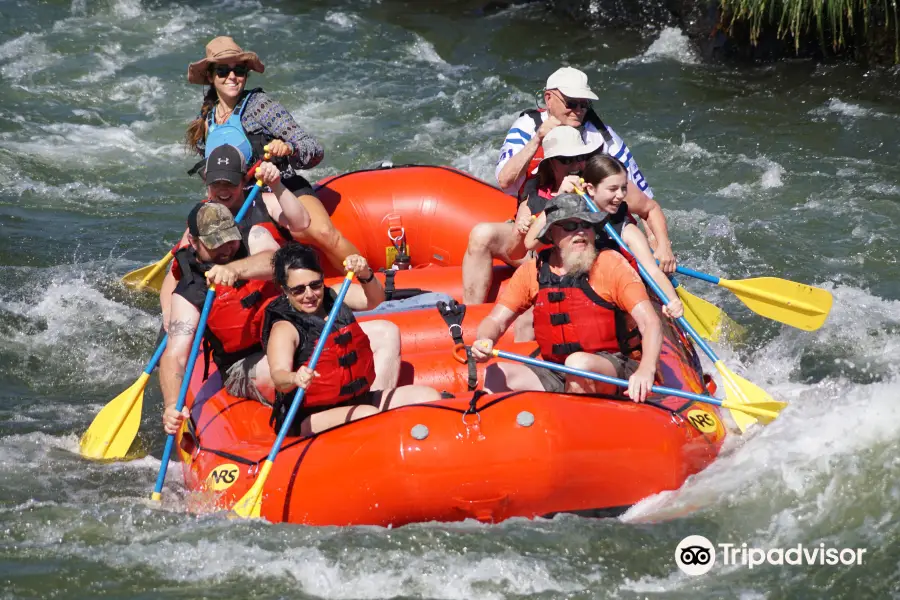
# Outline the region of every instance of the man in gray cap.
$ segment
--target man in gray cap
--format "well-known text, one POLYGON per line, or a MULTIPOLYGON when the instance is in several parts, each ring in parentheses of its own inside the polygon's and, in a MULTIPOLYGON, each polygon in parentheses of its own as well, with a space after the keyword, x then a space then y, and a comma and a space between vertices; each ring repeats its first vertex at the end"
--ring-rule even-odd
MULTIPOLYGON (((661 323, 639 276, 618 251, 596 249, 597 231, 609 214, 586 212, 583 200, 575 194, 561 194, 546 204, 546 224, 539 233, 539 239, 553 246, 519 266, 491 312, 479 325, 471 352, 476 361, 483 362, 489 359, 495 343, 518 316, 533 306, 535 337, 544 360, 628 380, 628 395, 636 402, 643 402, 654 383, 662 341, 661 323)), ((557 372, 516 363, 495 363, 486 370, 484 389, 493 392, 508 390, 544 390, 557 393, 595 393, 602 384, 584 378, 561 375, 557 372)))
MULTIPOLYGON (((166 433, 176 433, 188 412, 177 413, 175 406, 185 372, 190 350, 200 319, 201 310, 210 284, 217 285, 216 296, 208 317, 204 333, 205 375, 209 372, 210 355, 222 377, 226 388, 233 395, 268 402, 274 397, 274 389, 260 341, 260 336, 266 301, 279 295, 279 289, 273 284, 272 250, 265 250, 251 255, 229 209, 221 203, 208 202, 195 205, 188 217, 188 246, 176 251, 175 258, 181 275, 173 293, 168 326, 168 344, 160 362, 160 384, 164 401, 163 423, 166 433)), ((250 237, 263 226, 256 225, 250 233, 250 237)))

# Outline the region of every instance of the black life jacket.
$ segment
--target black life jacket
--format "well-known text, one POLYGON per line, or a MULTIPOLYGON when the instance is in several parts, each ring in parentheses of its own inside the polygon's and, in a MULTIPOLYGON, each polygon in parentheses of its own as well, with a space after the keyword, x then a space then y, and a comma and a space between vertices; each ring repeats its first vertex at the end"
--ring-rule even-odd
MULTIPOLYGON (((304 407, 321 410, 350 401, 367 393, 375 379, 374 357, 369 340, 356 320, 351 309, 345 303, 340 309, 315 368, 320 376, 314 379, 304 394, 304 407)), ((293 357, 293 370, 308 364, 327 319, 314 315, 310 315, 294 309, 287 298, 282 296, 268 304, 262 329, 262 343, 265 348, 272 328, 278 321, 288 321, 297 329, 300 340, 293 357)), ((280 430, 281 424, 289 409, 295 392, 284 394, 278 391, 273 409, 273 418, 276 430, 280 430)), ((327 287, 323 308, 326 312, 330 312, 336 298, 336 293, 327 287)))

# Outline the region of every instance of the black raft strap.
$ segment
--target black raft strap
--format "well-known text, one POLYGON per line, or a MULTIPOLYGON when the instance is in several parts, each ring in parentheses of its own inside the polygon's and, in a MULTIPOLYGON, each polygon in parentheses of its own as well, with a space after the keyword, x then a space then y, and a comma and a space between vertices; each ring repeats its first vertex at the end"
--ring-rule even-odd
MULTIPOLYGON (((467 305, 458 303, 455 299, 449 302, 437 301, 436 306, 443 319, 448 326, 448 331, 452 338, 455 345, 464 344, 462 323, 464 319, 467 305)), ((475 390, 477 386, 477 368, 470 349, 467 345, 465 348, 466 352, 468 372, 467 386, 469 391, 475 390)))
POLYGON ((394 279, 396 275, 396 270, 390 269, 384 270, 385 278, 384 286, 385 296, 385 300, 389 301, 393 299, 394 293, 396 288, 394 279))

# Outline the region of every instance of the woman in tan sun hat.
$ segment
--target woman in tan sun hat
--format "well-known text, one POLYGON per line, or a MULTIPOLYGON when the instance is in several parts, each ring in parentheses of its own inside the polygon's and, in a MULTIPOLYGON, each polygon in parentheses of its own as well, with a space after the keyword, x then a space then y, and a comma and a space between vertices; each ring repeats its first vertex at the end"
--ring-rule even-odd
POLYGON ((528 179, 520 200, 515 219, 504 223, 479 223, 471 231, 467 248, 462 264, 462 273, 464 285, 464 298, 467 304, 485 302, 492 282, 492 261, 497 258, 512 266, 518 266, 525 256, 524 237, 532 222, 532 216, 542 212, 547 201, 557 193, 572 192, 578 179, 570 174, 580 172, 588 156, 602 148, 602 138, 585 143, 579 131, 572 126, 558 125, 545 135, 542 142, 543 159, 537 168, 537 175, 528 179))
POLYGON ((189 83, 210 86, 205 94, 199 115, 188 126, 185 142, 189 149, 207 157, 214 148, 223 144, 230 144, 238 148, 250 164, 263 157, 265 145, 281 171, 284 184, 297 194, 312 193, 312 187, 296 171, 315 167, 324 157, 323 148, 314 138, 300 128, 288 111, 259 88, 245 90, 250 70, 264 73, 265 67, 255 52, 245 51, 230 37, 220 35, 206 45, 206 57, 189 65, 187 75, 189 83))
MULTIPOLYGON (((238 148, 249 167, 264 156, 264 145, 281 173, 281 180, 297 197, 309 213, 312 224, 302 232, 290 231, 296 241, 311 244, 322 250, 329 262, 342 270, 343 258, 360 252, 334 226, 327 211, 316 196, 312 186, 298 171, 315 167, 324 157, 323 148, 314 138, 300 128, 288 111, 259 88, 245 90, 249 71, 264 72, 265 67, 255 52, 243 50, 230 36, 220 36, 207 43, 205 58, 189 65, 187 77, 190 83, 210 86, 205 94, 199 115, 189 124, 184 140, 189 149, 207 158, 216 147, 227 144, 238 148)), ((198 170, 206 163, 202 162, 193 171, 198 170)))

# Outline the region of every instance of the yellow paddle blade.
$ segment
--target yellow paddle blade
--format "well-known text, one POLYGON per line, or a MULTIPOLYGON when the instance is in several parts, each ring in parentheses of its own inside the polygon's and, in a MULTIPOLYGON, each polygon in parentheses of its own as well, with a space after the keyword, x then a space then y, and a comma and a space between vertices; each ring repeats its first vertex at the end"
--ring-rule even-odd
MULTIPOLYGON (((725 394, 732 417, 742 432, 758 421, 755 417, 744 411, 744 407, 759 407, 776 413, 788 405, 775 400, 767 393, 756 385, 737 375, 727 368, 721 359, 716 362, 715 366, 723 378, 725 389, 725 394)), ((764 424, 772 420, 764 418, 760 419, 764 424)))
POLYGON ((233 518, 237 517, 244 518, 260 518, 263 487, 265 483, 273 464, 272 461, 266 460, 263 464, 256 482, 251 488, 234 506, 229 516, 233 518))
POLYGON ((737 281, 722 279, 717 284, 734 292, 742 302, 755 312, 765 317, 808 331, 816 330, 824 324, 833 304, 833 298, 830 292, 822 289, 774 277, 763 277, 737 281))
POLYGON ((143 290, 159 292, 167 273, 166 267, 174 255, 170 252, 156 263, 140 268, 125 275, 122 280, 125 285, 136 290, 143 290))
POLYGON ((99 412, 90 426, 80 440, 80 454, 86 458, 108 460, 124 458, 135 439, 140 423, 144 390, 150 375, 143 372, 135 383, 111 401, 99 412))
POLYGON ((723 402, 722 406, 727 409, 740 411, 757 417, 760 422, 767 424, 776 418, 786 404, 776 401, 771 403, 762 403, 749 405, 737 404, 733 404, 729 402, 723 402))
POLYGON ((684 317, 691 324, 701 337, 709 341, 715 342, 719 340, 724 312, 714 305, 690 293, 683 286, 679 286, 675 289, 684 306, 684 317))

